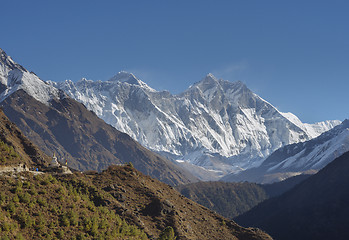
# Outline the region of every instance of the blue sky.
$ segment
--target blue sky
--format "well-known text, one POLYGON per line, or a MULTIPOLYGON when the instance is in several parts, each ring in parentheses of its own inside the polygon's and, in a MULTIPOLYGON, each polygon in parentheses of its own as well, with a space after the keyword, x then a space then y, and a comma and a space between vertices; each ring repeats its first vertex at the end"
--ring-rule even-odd
POLYGON ((129 71, 157 90, 168 90, 173 93, 181 92, 210 72, 217 77, 232 81, 241 80, 252 90, 282 111, 295 113, 303 122, 313 122, 334 119, 344 120, 349 117, 348 97, 349 85, 349 2, 332 0, 274 1, 225 0, 213 1, 198 0, 156 1, 133 0, 123 1, 64 1, 15 1, 1 2, 1 28, 0 47, 26 68, 34 72, 44 80, 62 81, 68 79, 76 81, 84 77, 95 80, 107 80, 121 70, 129 71))

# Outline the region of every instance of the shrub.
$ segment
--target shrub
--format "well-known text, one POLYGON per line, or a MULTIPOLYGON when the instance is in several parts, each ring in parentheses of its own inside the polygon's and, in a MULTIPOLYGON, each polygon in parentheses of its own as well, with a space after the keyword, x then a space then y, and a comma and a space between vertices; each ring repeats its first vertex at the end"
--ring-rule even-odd
POLYGON ((38 194, 43 195, 47 193, 48 192, 44 189, 41 189, 38 193, 38 194))
POLYGON ((62 214, 60 218, 60 225, 64 227, 69 227, 70 225, 70 220, 68 216, 66 215, 68 214, 62 214))
POLYGON ((46 222, 43 216, 41 215, 39 215, 39 217, 35 222, 35 228, 36 230, 40 230, 44 228, 46 226, 46 222))
POLYGON ((46 199, 39 197, 37 200, 37 201, 40 206, 47 207, 48 204, 47 203, 46 199))
POLYGON ((71 225, 74 226, 78 225, 79 218, 77 213, 74 211, 72 210, 67 213, 69 214, 67 214, 71 225))
POLYGON ((23 182, 23 187, 28 188, 32 187, 31 186, 31 183, 27 181, 23 182))
POLYGON ((5 163, 7 159, 3 156, 0 157, 0 162, 5 163))
POLYGON ((79 240, 85 240, 86 238, 84 234, 82 233, 80 233, 76 235, 76 239, 79 240))
POLYGON ((167 227, 166 227, 160 235, 158 239, 159 240, 174 240, 176 239, 173 228, 169 226, 167 227))
POLYGON ((7 232, 9 232, 11 228, 11 224, 7 222, 3 222, 2 221, 1 226, 2 231, 7 232))
POLYGON ((19 201, 23 203, 30 203, 30 195, 27 193, 23 193, 25 194, 19 194, 19 201))
POLYGON ((37 195, 38 194, 36 189, 34 185, 31 185, 30 188, 29 193, 32 195, 37 195))
POLYGON ((58 239, 64 239, 64 233, 63 229, 62 229, 58 230, 58 232, 56 234, 58 239))
POLYGON ((6 210, 11 213, 14 213, 16 210, 16 206, 14 202, 12 201, 6 206, 6 210))
POLYGON ((30 217, 28 213, 22 211, 16 218, 17 218, 18 222, 21 226, 21 228, 28 228, 33 227, 31 226, 35 223, 34 222, 31 217, 30 217))
POLYGON ((16 240, 25 240, 25 239, 21 233, 18 233, 16 236, 16 240))
POLYGON ((2 192, 0 194, 0 204, 2 204, 7 200, 7 196, 2 192))

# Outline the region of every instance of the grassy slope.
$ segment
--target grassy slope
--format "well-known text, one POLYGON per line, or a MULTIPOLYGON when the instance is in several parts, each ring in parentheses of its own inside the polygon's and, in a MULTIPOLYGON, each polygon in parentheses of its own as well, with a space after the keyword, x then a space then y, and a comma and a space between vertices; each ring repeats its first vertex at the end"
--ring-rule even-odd
POLYGON ((3 239, 12 239, 21 237, 25 239, 147 239, 146 234, 138 228, 133 225, 129 225, 110 209, 103 205, 103 201, 98 201, 104 197, 101 197, 95 187, 78 180, 60 178, 56 178, 49 174, 46 174, 34 176, 29 173, 21 173, 16 180, 13 176, 1 176, 0 181, 2 191, 0 195, 0 234, 3 239))

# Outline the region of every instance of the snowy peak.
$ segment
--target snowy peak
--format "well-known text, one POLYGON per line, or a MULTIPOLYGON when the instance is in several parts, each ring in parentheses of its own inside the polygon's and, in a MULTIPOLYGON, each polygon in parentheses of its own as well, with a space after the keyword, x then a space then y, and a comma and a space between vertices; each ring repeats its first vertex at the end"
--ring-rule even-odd
POLYGON ((203 92, 207 91, 209 89, 215 88, 220 85, 218 81, 213 74, 209 73, 210 74, 207 74, 205 78, 204 78, 200 81, 196 83, 190 88, 188 90, 192 89, 192 88, 196 89, 196 88, 201 90, 203 92))
POLYGON ((155 91, 155 90, 151 88, 145 83, 136 77, 134 74, 126 72, 127 71, 122 71, 120 72, 110 79, 109 78, 109 82, 117 82, 124 83, 132 85, 141 87, 148 90, 155 91))
POLYGON ((22 71, 28 71, 20 65, 14 62, 11 57, 7 55, 5 51, 3 51, 0 47, 0 60, 1 68, 8 68, 8 70, 20 69, 22 71))
POLYGON ((129 82, 127 83, 133 84, 137 84, 139 80, 134 76, 134 74, 126 72, 127 71, 121 71, 118 73, 109 80, 110 81, 129 82))
POLYGON ((212 73, 208 73, 205 78, 198 82, 188 89, 189 90, 193 88, 198 88, 203 92, 204 92, 211 89, 219 89, 225 92, 251 92, 243 82, 239 81, 232 82, 225 80, 221 79, 217 79, 212 73))
POLYGON ((201 82, 206 83, 216 83, 216 84, 218 83, 218 79, 211 73, 208 73, 206 76, 201 82))
POLYGON ((1 88, 0 95, 0 101, 2 101, 7 97, 18 90, 22 89, 37 100, 47 105, 52 98, 59 98, 64 96, 63 92, 50 85, 37 77, 34 73, 30 72, 20 65, 12 60, 13 59, 9 56, 1 49, 0 52, 0 78, 1 88))
POLYGON ((188 90, 187 90, 182 94, 188 97, 191 95, 195 95, 200 94, 205 100, 211 103, 213 99, 215 103, 225 104, 226 101, 233 105, 237 105, 241 104, 245 105, 246 100, 243 98, 247 98, 249 99, 258 97, 259 96, 254 96, 252 92, 248 89, 246 85, 240 81, 232 82, 226 80, 220 79, 218 80, 213 74, 209 73, 200 81, 191 86, 188 90))

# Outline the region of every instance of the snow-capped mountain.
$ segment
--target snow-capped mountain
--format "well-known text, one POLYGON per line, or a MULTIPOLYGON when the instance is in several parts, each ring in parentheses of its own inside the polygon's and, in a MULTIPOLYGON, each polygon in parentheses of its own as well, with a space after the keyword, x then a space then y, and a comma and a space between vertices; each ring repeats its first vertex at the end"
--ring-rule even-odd
POLYGON ((207 175, 208 179, 260 165, 264 159, 277 149, 285 145, 305 141, 313 138, 339 124, 339 121, 331 121, 314 124, 304 124, 293 114, 280 112, 269 103, 251 91, 241 82, 232 82, 216 79, 212 74, 208 74, 202 81, 196 83, 184 92, 178 95, 173 95, 166 91, 156 91, 130 73, 121 72, 107 81, 95 81, 83 79, 75 83, 69 80, 59 83, 51 83, 85 105, 88 109, 93 111, 101 118, 119 130, 127 133, 146 147, 179 162, 185 163, 187 167, 199 175, 207 175), (202 170, 209 170, 201 174, 202 170))
POLYGON ((47 105, 49 101, 54 98, 58 99, 65 96, 64 92, 43 81, 32 72, 27 71, 24 67, 14 62, 10 56, 8 56, 0 47, 0 102, 4 100, 4 99, 18 90, 21 89, 25 90, 26 92, 37 100, 47 105))
POLYGON ((182 184, 198 180, 194 176, 169 160, 154 153, 143 147, 128 135, 119 131, 101 119, 79 102, 71 98, 48 82, 44 82, 34 74, 12 60, 4 51, 0 49, 0 107, 7 117, 18 126, 25 135, 45 152, 50 155, 54 153, 60 160, 67 159, 70 167, 83 171, 88 170, 103 170, 114 164, 119 164, 131 162, 135 168, 146 174, 172 185, 182 184))
POLYGON ((260 182, 264 183, 283 180, 285 178, 303 173, 310 170, 319 170, 326 166, 329 163, 349 150, 349 120, 345 120, 339 125, 315 138, 305 142, 297 143, 285 146, 277 150, 268 157, 259 167, 250 169, 244 172, 228 175, 223 179, 227 181, 247 181, 260 182))

